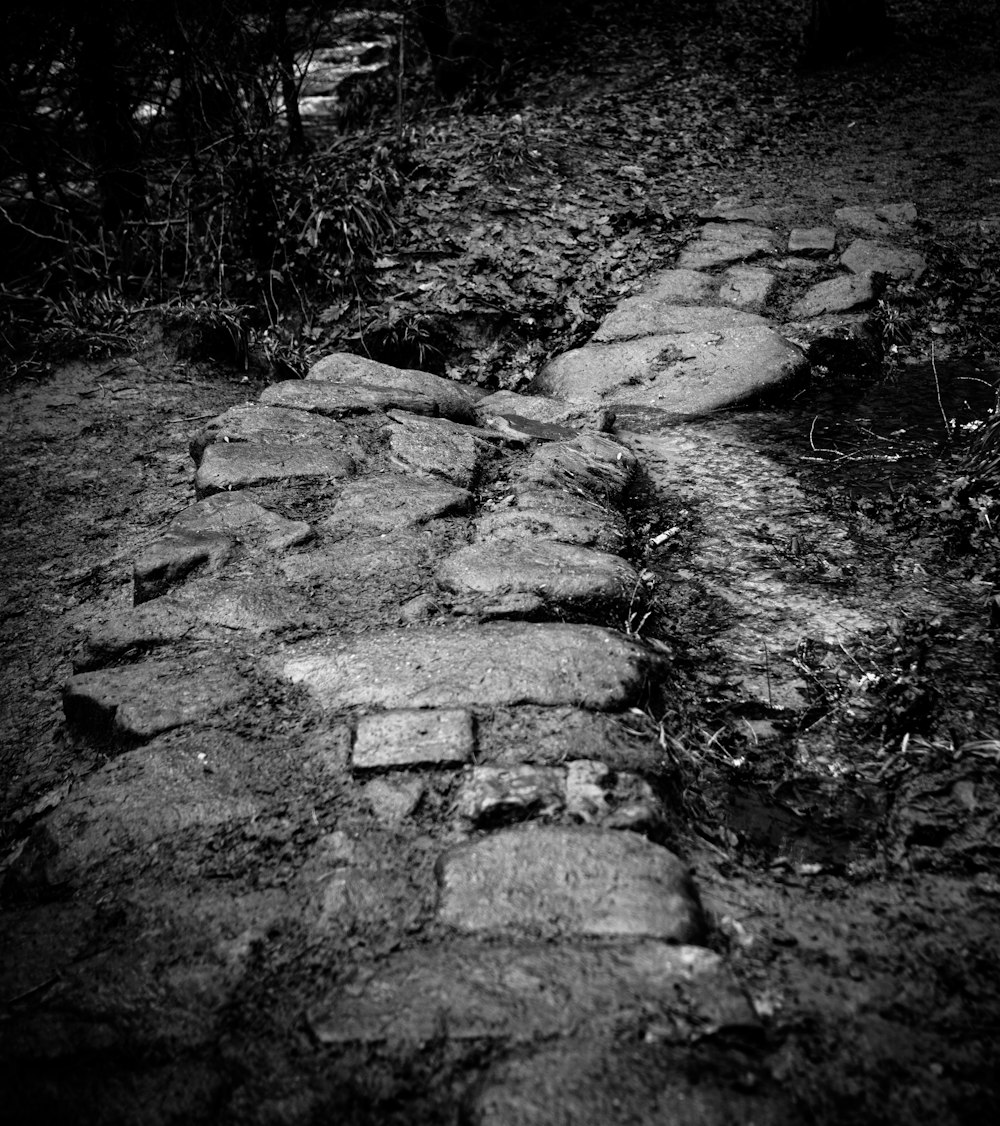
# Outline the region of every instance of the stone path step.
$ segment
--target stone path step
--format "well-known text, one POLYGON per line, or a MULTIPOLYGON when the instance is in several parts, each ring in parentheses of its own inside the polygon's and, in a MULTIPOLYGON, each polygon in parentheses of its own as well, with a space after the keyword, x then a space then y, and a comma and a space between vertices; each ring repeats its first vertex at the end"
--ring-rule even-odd
POLYGON ((312 1121, 311 1100, 286 1101, 300 1066, 417 1071, 440 1049, 456 1066, 443 1099, 472 1123, 601 1126, 621 1122, 799 1122, 776 1090, 743 1091, 714 1036, 756 1037, 759 1020, 724 958, 710 949, 714 928, 677 846, 684 828, 670 803, 663 735, 649 719, 670 689, 670 660, 636 631, 651 598, 696 585, 728 608, 716 640, 742 675, 746 698, 772 710, 804 706, 793 656, 803 635, 837 643, 873 623, 820 585, 794 598, 773 553, 762 550, 762 522, 787 530, 832 573, 853 566, 852 546, 835 524, 806 501, 798 484, 710 411, 780 392, 836 352, 874 356, 868 312, 885 280, 918 277, 924 261, 904 244, 911 206, 842 209, 827 224, 779 231, 764 208, 717 209, 670 269, 612 311, 589 343, 550 362, 528 394, 482 394, 436 376, 337 354, 212 421, 191 438, 197 502, 172 520, 134 561, 133 608, 97 607, 63 695, 69 732, 104 749, 104 766, 24 816, 26 834, 6 868, 25 956, 3 979, 11 997, 37 983, 38 968, 100 947, 100 968, 68 971, 34 1009, 14 1014, 2 1036, 55 1066, 64 1099, 119 1100, 126 1118, 170 1086, 153 1060, 172 1050, 202 1054, 218 1106, 286 1107, 267 1121, 312 1121), (681 569, 639 550, 629 499, 637 482, 699 512, 697 547, 681 569), (80 950, 58 951, 45 943, 45 917, 54 910, 77 912, 80 950), (256 1058, 258 1035, 287 1063, 249 1072, 231 1058, 256 1058), (83 1058, 110 1086, 80 1085, 83 1058), (247 1018, 223 1033, 225 1012, 247 1018))

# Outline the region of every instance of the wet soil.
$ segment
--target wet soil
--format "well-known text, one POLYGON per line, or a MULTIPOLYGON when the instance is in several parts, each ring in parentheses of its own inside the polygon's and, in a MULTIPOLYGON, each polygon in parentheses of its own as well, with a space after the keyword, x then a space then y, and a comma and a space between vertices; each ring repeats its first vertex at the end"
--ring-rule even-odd
MULTIPOLYGON (((928 339, 918 328, 887 383, 875 388, 821 387, 775 410, 732 413, 669 438, 686 446, 693 477, 687 491, 662 485, 637 500, 632 531, 679 528, 673 544, 643 561, 658 572, 662 597, 650 634, 673 651, 679 691, 663 718, 683 821, 678 833, 715 926, 715 941, 735 965, 765 1026, 764 1042, 728 1043, 734 1086, 789 1091, 807 1122, 968 1124, 995 1120, 1000 1109, 997 1043, 1000 1026, 1000 743, 996 631, 984 604, 998 578, 996 559, 955 555, 940 528, 896 523, 871 493, 930 486, 955 471, 938 430, 937 382, 928 376, 928 339), (774 617, 765 628, 742 610, 762 545, 787 565, 754 594, 774 617), (744 486, 763 457, 788 503, 744 486), (783 654, 784 666, 771 669, 767 646, 783 654)), ((180 910, 186 871, 206 868, 196 852, 143 857, 148 879, 126 908, 132 861, 110 885, 32 915, 31 934, 14 925, 17 904, 4 907, 19 948, 33 952, 14 991, 0 997, 5 1017, 31 1009, 60 977, 83 973, 100 982, 102 950, 126 915, 139 960, 166 967, 179 980, 219 935, 235 946, 269 935, 269 953, 253 952, 240 1000, 209 1034, 188 1028, 180 1011, 140 1067, 133 1059, 99 1120, 122 1121, 147 1097, 162 1108, 144 1121, 312 1121, 336 1094, 345 1122, 454 1121, 456 1112, 434 1092, 455 1089, 465 1061, 446 1054, 403 1076, 382 1056, 364 1092, 352 1084, 353 1057, 328 1066, 296 1028, 303 983, 334 979, 359 951, 387 950, 421 922, 421 906, 405 907, 408 886, 433 860, 426 839, 399 851, 369 930, 310 945, 296 940, 289 840, 317 835, 328 780, 318 779, 316 803, 265 818, 256 838, 221 832, 212 844, 220 894, 180 910)), ((73 366, 3 391, 0 769, 7 843, 106 758, 106 750, 78 743, 64 728, 59 694, 82 626, 97 605, 131 605, 131 562, 156 529, 194 499, 186 440, 199 421, 260 394, 263 378, 178 361, 156 336, 147 348, 123 360, 73 366)), ((1000 94, 994 72, 952 65, 888 62, 877 103, 857 70, 810 79, 858 91, 778 154, 716 176, 710 190, 758 204, 783 200, 800 221, 824 219, 841 204, 913 198, 931 237, 950 236, 1000 207, 1000 94)), ((965 378, 995 380, 995 355, 943 369, 947 417, 981 417, 986 401, 965 394, 965 378)), ((254 785, 282 793, 283 741, 302 740, 291 699, 267 733, 270 764, 254 785)), ((235 776, 261 764, 229 738, 209 748, 235 776)), ((102 1048, 97 1037, 65 1081, 85 1104, 98 1079, 87 1074, 86 1053, 102 1048)), ((446 787, 431 793, 421 813, 429 833, 450 799, 446 787)), ((399 839, 373 831, 364 849, 391 853, 399 839)), ((946 339, 936 353, 941 364, 965 363, 946 339)), ((313 757, 343 755, 334 735, 313 757)), ((164 1021, 161 994, 147 1004, 164 1021)))

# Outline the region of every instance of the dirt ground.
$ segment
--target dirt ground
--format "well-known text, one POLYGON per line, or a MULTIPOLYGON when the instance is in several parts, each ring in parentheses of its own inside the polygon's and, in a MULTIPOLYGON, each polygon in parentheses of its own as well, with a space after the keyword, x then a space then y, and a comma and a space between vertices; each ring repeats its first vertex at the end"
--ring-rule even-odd
MULTIPOLYGON (((789 404, 779 436, 748 427, 781 459, 799 466, 817 507, 841 513, 867 560, 866 579, 851 590, 881 620, 898 607, 893 627, 842 655, 801 654, 816 709, 789 729, 778 715, 747 714, 725 686, 726 664, 712 646, 711 625, 697 601, 663 609, 661 625, 688 680, 672 718, 687 821, 679 834, 716 927, 715 942, 729 956, 764 1023, 764 1039, 723 1045, 739 1085, 789 1091, 808 1122, 959 1126, 996 1120, 1000 1107, 1000 849, 1000 724, 996 630, 985 601, 1000 580, 995 556, 957 556, 931 525, 901 525, 884 499, 859 504, 855 483, 809 463, 809 403, 789 404), (854 769, 825 777, 796 759, 805 744, 814 760, 826 750, 854 769), (758 743, 753 724, 770 723, 778 736, 758 743), (882 688, 866 695, 864 676, 882 688)), ((260 394, 268 377, 185 360, 150 325, 148 342, 131 355, 98 363, 77 363, 3 389, 0 404, 3 479, 0 566, 0 784, 6 849, 14 847, 34 820, 105 759, 64 729, 60 695, 83 626, 97 601, 123 608, 131 604, 131 562, 154 531, 194 499, 187 440, 199 422, 260 394)), ((977 223, 1000 217, 1000 88, 991 45, 904 44, 897 53, 804 78, 789 100, 787 143, 716 167, 700 186, 704 201, 725 197, 786 208, 800 220, 824 221, 838 206, 907 199, 917 205, 935 293, 945 246, 967 249, 979 238, 977 223)), ((986 383, 1000 378, 998 340, 975 335, 916 293, 898 299, 911 324, 895 353, 891 376, 927 360, 932 339, 937 360, 969 360, 986 383), (932 314, 945 321, 941 333, 931 332, 932 314)), ((568 87, 561 97, 585 104, 630 97, 638 74, 611 59, 599 90, 568 87)), ((914 472, 923 488, 957 471, 944 450, 914 472)), ((70 946, 78 915, 53 910, 50 921, 70 946)), ((671 498, 646 498, 636 521, 659 519, 671 498)), ((404 1121, 390 1099, 357 1121, 404 1121)), ((269 980, 294 984, 304 967, 289 964, 269 980)), ((3 1013, 20 1012, 30 995, 0 997, 3 1013)), ((275 1121, 306 1121, 290 1101, 275 1121)), ((268 1058, 267 1029, 253 1050, 268 1058)), ((274 1075, 296 1063, 267 1061, 274 1075)), ((217 1093, 207 1078, 205 1109, 217 1093)), ((236 850, 218 866, 242 863, 236 850)))

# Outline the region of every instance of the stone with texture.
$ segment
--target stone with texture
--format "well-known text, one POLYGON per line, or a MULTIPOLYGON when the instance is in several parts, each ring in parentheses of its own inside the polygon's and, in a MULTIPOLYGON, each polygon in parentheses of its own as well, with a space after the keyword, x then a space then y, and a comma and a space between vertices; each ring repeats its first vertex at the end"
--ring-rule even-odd
POLYGON ((813 256, 820 256, 833 253, 836 247, 836 229, 828 227, 815 227, 811 228, 794 228, 790 233, 787 246, 787 252, 794 255, 813 256))
POLYGON ((449 850, 438 863, 440 889, 439 918, 444 923, 464 932, 489 933, 510 930, 570 934, 580 936, 651 937, 677 942, 696 942, 705 931, 701 909, 686 866, 671 852, 632 833, 586 828, 533 827, 504 830, 449 850))
POLYGON ((196 829, 211 829, 239 820, 248 821, 260 811, 257 803, 240 785, 237 772, 219 762, 216 741, 195 736, 193 746, 185 751, 154 744, 119 755, 77 784, 63 801, 34 828, 13 875, 20 885, 42 888, 77 882, 87 871, 117 855, 142 853, 162 839, 188 837, 196 829))
POLYGON ((289 520, 264 508, 241 494, 218 493, 199 502, 180 513, 168 526, 160 538, 144 550, 133 566, 134 601, 136 605, 160 596, 198 567, 216 568, 230 556, 238 541, 268 552, 278 552, 302 543, 311 536, 311 528, 307 522, 289 520))
MULTIPOLYGON (((583 1038, 584 1028, 579 1039, 555 1041, 528 1053, 520 1053, 494 1064, 472 1098, 466 1121, 472 1126, 635 1126, 639 1124, 685 1126, 797 1126, 802 1122, 801 1110, 779 1095, 743 1091, 722 1074, 714 1074, 707 1063, 694 1077, 657 1042, 660 1025, 655 1018, 645 1034, 626 1041, 619 1037, 583 1038)), ((672 1039, 669 1030, 663 1040, 672 1039)))
POLYGON ((674 304, 693 304, 712 303, 717 293, 718 279, 697 270, 685 269, 668 269, 653 274, 645 282, 642 292, 644 296, 651 300, 674 304))
POLYGON ((359 721, 352 756, 352 765, 355 770, 364 770, 427 765, 459 764, 468 761, 474 750, 472 717, 468 711, 461 709, 399 709, 362 717, 359 721))
POLYGON ((63 689, 63 706, 68 724, 95 735, 112 735, 126 739, 147 740, 173 728, 202 721, 247 697, 251 688, 234 670, 226 666, 201 663, 191 667, 178 660, 146 661, 138 664, 77 674, 70 678, 63 689))
POLYGON ((443 419, 421 419, 416 416, 395 415, 398 424, 391 427, 389 444, 392 461, 400 469, 427 476, 438 477, 460 488, 471 488, 476 484, 485 465, 498 455, 495 446, 482 436, 490 433, 477 427, 468 427, 443 419))
POLYGON ((839 313, 870 306, 876 300, 876 291, 871 274, 852 274, 839 276, 819 283, 812 287, 792 305, 790 312, 795 319, 807 319, 829 313, 839 313))
POLYGON ((385 473, 365 477, 349 482, 342 491, 331 514, 320 526, 333 538, 343 538, 357 534, 387 533, 402 528, 423 524, 438 518, 463 514, 471 507, 472 497, 468 490, 435 479, 410 477, 399 473, 385 473))
POLYGON ((345 427, 330 419, 307 414, 303 411, 248 404, 233 407, 211 421, 190 439, 190 454, 196 465, 200 464, 205 449, 215 442, 244 442, 260 445, 274 444, 283 445, 310 444, 337 450, 344 450, 351 439, 345 427))
POLYGON ((598 608, 616 611, 625 606, 639 585, 638 575, 630 565, 619 556, 569 544, 531 537, 525 540, 485 539, 459 550, 442 560, 436 573, 442 587, 457 594, 493 597, 522 593, 535 594, 551 607, 574 608, 598 608))
POLYGON ((573 704, 601 711, 627 707, 635 702, 660 665, 658 659, 646 649, 615 632, 595 626, 558 624, 498 623, 451 632, 431 627, 374 631, 334 644, 306 643, 288 648, 282 665, 285 677, 308 688, 322 707, 337 709, 348 707, 455 707, 533 703, 545 705, 573 704))
POLYGON ((883 203, 870 206, 853 206, 837 209, 833 216, 839 224, 875 237, 888 236, 894 227, 908 227, 917 219, 917 210, 913 202, 904 201, 897 203, 883 203))
POLYGON ((776 233, 768 228, 740 221, 730 223, 714 222, 706 224, 699 237, 687 245, 681 252, 676 263, 679 268, 686 269, 703 270, 778 253, 781 248, 776 233))
POLYGON ((764 307, 774 292, 777 282, 775 275, 769 270, 759 267, 735 266, 725 270, 719 292, 719 298, 723 303, 748 312, 756 312, 764 307))
POLYGON ((767 326, 766 319, 755 314, 720 305, 696 306, 671 304, 640 295, 622 301, 606 318, 592 338, 593 343, 607 343, 661 334, 723 333, 747 326, 767 326))
POLYGON ((840 262, 854 274, 883 274, 895 280, 918 280, 926 270, 926 259, 918 252, 871 240, 856 239, 840 257, 840 262))
POLYGON ((675 415, 693 415, 711 412, 762 395, 805 375, 808 369, 804 354, 770 327, 753 325, 730 330, 661 335, 603 345, 591 344, 556 357, 536 378, 538 390, 587 402, 605 402, 617 409, 636 405, 675 415))
POLYGON ((522 487, 500 503, 482 513, 476 522, 477 535, 482 538, 523 540, 529 536, 583 546, 592 546, 612 551, 622 543, 625 532, 606 505, 552 488, 537 485, 534 489, 522 487))
POLYGON ((195 479, 196 493, 200 499, 222 492, 275 483, 318 482, 338 479, 350 475, 354 468, 354 461, 348 454, 319 447, 300 445, 253 445, 241 443, 220 443, 211 445, 205 451, 195 479))
POLYGON ((744 204, 734 197, 728 197, 719 201, 711 208, 699 213, 699 218, 704 221, 759 224, 765 226, 771 225, 774 220, 774 215, 771 209, 763 205, 752 205, 744 204))
POLYGON ((483 426, 494 426, 499 418, 519 426, 528 421, 544 429, 533 436, 545 439, 551 437, 572 438, 576 431, 584 429, 604 432, 612 430, 614 422, 613 412, 598 408, 590 409, 579 404, 503 390, 481 398, 476 405, 477 416, 483 426))
POLYGON ((682 1043, 726 1030, 755 1030, 759 1025, 748 999, 716 953, 700 947, 645 940, 617 947, 513 946, 493 945, 485 952, 480 945, 461 939, 442 946, 402 951, 371 968, 364 968, 311 1009, 308 1020, 315 1036, 323 1044, 423 1043, 444 1036, 451 1040, 493 1040, 534 1043, 586 1029, 591 1035, 655 1028, 658 1041, 682 1043))
POLYGON ((389 388, 396 392, 403 391, 414 392, 428 397, 434 401, 441 415, 459 421, 474 422, 477 394, 455 381, 414 369, 400 369, 362 357, 344 353, 334 353, 320 360, 309 369, 307 381, 350 385, 371 388, 389 388))
POLYGON ((261 403, 272 409, 280 408, 314 413, 328 419, 336 419, 357 415, 379 413, 394 409, 402 409, 414 413, 436 416, 443 413, 438 402, 430 396, 417 391, 378 387, 359 387, 348 384, 329 384, 307 380, 289 380, 268 387, 261 395, 261 403))
POLYGON ((560 768, 522 764, 514 766, 475 766, 463 778, 456 796, 454 810, 456 816, 478 829, 486 829, 534 818, 550 818, 561 812, 565 806, 565 771, 560 768))
POLYGON ((376 778, 365 784, 363 792, 378 820, 387 827, 394 827, 400 824, 415 812, 425 792, 425 784, 418 778, 400 779, 376 778))
POLYGON ((514 475, 514 493, 519 496, 529 493, 537 496, 539 487, 564 489, 572 493, 588 495, 605 503, 619 501, 634 478, 638 465, 636 458, 625 446, 599 435, 582 434, 571 442, 552 443, 536 450, 529 461, 514 475))

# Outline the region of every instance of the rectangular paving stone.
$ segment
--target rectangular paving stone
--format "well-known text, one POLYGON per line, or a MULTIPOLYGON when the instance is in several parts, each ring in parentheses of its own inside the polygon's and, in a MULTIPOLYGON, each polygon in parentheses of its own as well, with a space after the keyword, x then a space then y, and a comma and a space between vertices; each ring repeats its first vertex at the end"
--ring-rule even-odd
POLYGON ((195 478, 196 494, 200 499, 220 492, 279 482, 338 479, 350 475, 354 468, 354 461, 348 454, 315 446, 297 445, 261 445, 242 443, 215 443, 206 448, 195 478))
POLYGON ((701 908, 687 868, 672 852, 630 832, 584 828, 533 827, 504 830, 450 850, 437 863, 440 889, 439 918, 444 923, 464 932, 487 933, 511 931, 589 936, 648 937, 677 942, 697 942, 705 929, 701 908))
POLYGON ((401 709, 362 717, 358 724, 352 756, 352 764, 355 770, 431 765, 460 764, 470 760, 474 749, 472 717, 469 712, 459 709, 401 709))
POLYGON ((192 459, 198 466, 206 448, 213 443, 245 442, 257 445, 268 444, 302 444, 319 445, 333 449, 343 449, 350 443, 350 435, 346 428, 338 422, 299 410, 286 409, 253 403, 235 406, 210 421, 191 438, 189 448, 192 459))
POLYGON ((340 985, 309 1012, 309 1026, 323 1044, 423 1042, 443 1034, 450 1040, 491 1039, 516 1043, 567 1035, 582 1027, 591 1033, 656 1026, 660 1039, 681 1041, 726 1030, 756 1028, 758 1023, 750 1003, 717 954, 701 947, 648 940, 617 947, 491 946, 460 940, 441 947, 407 950, 363 972, 345 986, 340 985))
POLYGON ((374 631, 335 644, 307 643, 287 649, 282 664, 283 676, 308 688, 323 708, 462 707, 524 703, 545 705, 574 704, 596 710, 615 710, 635 704, 660 666, 660 660, 642 646, 616 632, 598 626, 502 622, 457 631, 431 627, 374 631))
POLYGON ((815 227, 813 228, 795 228, 790 232, 787 248, 789 254, 809 256, 818 256, 832 253, 836 246, 836 229, 828 227, 815 227))
POLYGON ((284 408, 310 412, 329 418, 342 418, 354 415, 378 413, 397 408, 420 414, 435 415, 440 413, 437 402, 429 396, 416 391, 386 387, 362 387, 344 384, 315 382, 311 380, 288 380, 268 387, 261 395, 260 403, 272 408, 284 408))

